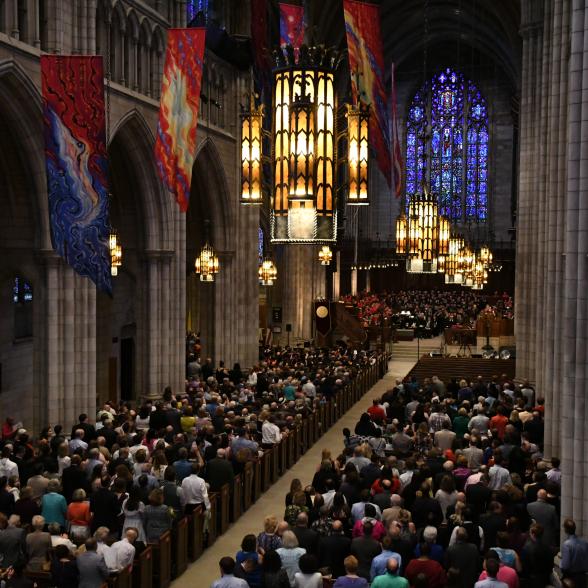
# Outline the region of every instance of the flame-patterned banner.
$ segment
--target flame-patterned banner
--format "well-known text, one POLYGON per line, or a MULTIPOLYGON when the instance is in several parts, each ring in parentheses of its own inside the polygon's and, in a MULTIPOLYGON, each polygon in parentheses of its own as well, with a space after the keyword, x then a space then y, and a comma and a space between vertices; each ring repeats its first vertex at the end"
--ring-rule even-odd
POLYGON ((383 48, 380 27, 379 7, 374 4, 366 3, 355 0, 344 0, 344 13, 349 62, 352 79, 352 89, 354 98, 369 103, 371 108, 370 127, 370 143, 376 152, 378 165, 390 187, 391 181, 391 168, 388 102, 384 84, 384 67, 383 48))
POLYGON ((206 33, 206 28, 189 28, 185 29, 168 29, 167 48, 163 75, 158 128, 155 149, 155 156, 160 176, 165 186, 174 196, 182 212, 186 212, 188 208, 192 173, 196 148, 196 136, 206 33))
POLYGON ((111 293, 110 255, 108 246, 109 226, 108 210, 107 156, 105 135, 104 80, 102 56, 70 56, 42 55, 41 63, 45 148, 50 220, 53 247, 77 273, 91 279, 99 289, 111 293))

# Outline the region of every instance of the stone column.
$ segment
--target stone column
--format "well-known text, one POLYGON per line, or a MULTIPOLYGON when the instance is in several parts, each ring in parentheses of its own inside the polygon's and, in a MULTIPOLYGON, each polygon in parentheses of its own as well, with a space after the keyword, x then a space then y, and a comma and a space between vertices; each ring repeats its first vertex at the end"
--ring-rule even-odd
POLYGON ((160 327, 158 316, 159 257, 158 252, 152 251, 146 251, 146 280, 148 285, 147 302, 146 331, 148 339, 146 350, 148 356, 145 364, 147 368, 147 375, 146 384, 144 392, 148 398, 160 398, 162 391, 160 387, 159 374, 160 348, 158 344, 160 333, 160 327))
MULTIPOLYGON (((87 0, 87 30, 86 45, 85 49, 88 54, 94 55, 96 51, 97 18, 97 9, 96 0, 87 0)), ((106 34, 109 35, 109 24, 106 29, 106 34)))
POLYGON ((40 30, 40 10, 39 3, 43 0, 34 0, 33 5, 33 12, 34 38, 33 43, 36 49, 41 47, 40 30))
POLYGON ((18 0, 12 0, 12 15, 11 13, 12 19, 12 25, 11 36, 16 39, 19 39, 20 35, 18 21, 18 0))

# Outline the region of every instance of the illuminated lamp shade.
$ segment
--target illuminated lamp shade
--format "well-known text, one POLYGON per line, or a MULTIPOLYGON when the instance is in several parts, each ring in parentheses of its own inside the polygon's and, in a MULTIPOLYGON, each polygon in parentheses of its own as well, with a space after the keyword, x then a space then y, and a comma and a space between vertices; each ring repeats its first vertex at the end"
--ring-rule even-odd
POLYGON ((330 265, 333 255, 332 251, 328 245, 325 245, 321 247, 318 255, 320 263, 325 266, 330 265))
POLYGON ((264 286, 272 286, 277 278, 277 269, 273 261, 269 258, 265 258, 262 262, 259 267, 259 276, 260 284, 264 286))
POLYGON ((492 264, 493 260, 493 255, 489 247, 484 244, 480 249, 479 255, 479 259, 483 264, 486 269, 492 264))
POLYGON ((408 234, 409 239, 408 256, 405 269, 410 273, 437 273, 439 246, 439 219, 437 202, 434 196, 430 194, 424 189, 422 194, 417 195, 412 198, 409 205, 408 234))
POLYGON ((111 262, 111 276, 118 276, 118 269, 122 264, 122 247, 118 242, 118 238, 116 230, 111 229, 109 236, 109 247, 111 262))
POLYGON ((408 231, 407 220, 406 215, 402 211, 396 219, 396 252, 398 255, 402 255, 406 254, 407 246, 407 235, 408 231))
POLYGON ((449 251, 450 229, 450 222, 448 218, 444 216, 440 216, 439 223, 439 255, 447 255, 449 251))
POLYGON ((348 125, 348 166, 349 188, 347 201, 348 205, 369 205, 368 187, 369 167, 369 107, 360 103, 357 107, 348 105, 347 117, 348 125))
POLYGON ((250 110, 242 113, 241 118, 241 148, 242 156, 241 179, 241 195, 240 202, 243 204, 261 204, 263 199, 262 188, 262 132, 263 104, 256 108, 252 101, 250 110))
POLYGON ((212 246, 207 242, 203 247, 199 255, 195 261, 195 272, 200 275, 200 281, 205 282, 215 282, 215 276, 219 271, 220 267, 218 258, 212 246))
POLYGON ((449 252, 445 260, 445 284, 461 284, 463 281, 463 274, 460 267, 460 257, 464 244, 463 239, 456 237, 451 237, 449 241, 449 252))
POLYGON ((314 196, 314 118, 313 105, 308 94, 297 96, 291 107, 290 130, 290 166, 289 175, 290 179, 289 200, 308 200, 312 201, 314 196))

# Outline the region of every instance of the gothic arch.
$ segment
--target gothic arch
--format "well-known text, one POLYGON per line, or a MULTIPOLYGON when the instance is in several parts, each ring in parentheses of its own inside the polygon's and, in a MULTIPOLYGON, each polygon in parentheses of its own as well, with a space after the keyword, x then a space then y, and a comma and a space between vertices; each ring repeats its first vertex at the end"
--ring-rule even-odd
POLYGON ((124 115, 115 125, 110 146, 116 141, 120 141, 134 177, 133 181, 137 184, 137 203, 142 213, 141 224, 143 228, 141 240, 146 250, 171 249, 171 236, 169 232, 170 220, 172 218, 171 199, 163 190, 156 169, 153 154, 154 137, 143 115, 138 110, 134 109, 124 115))
POLYGON ((41 123, 42 119, 41 98, 39 92, 32 81, 18 64, 12 60, 0 61, 0 114, 4 116, 16 146, 21 164, 27 168, 27 192, 30 197, 29 201, 35 228, 35 249, 51 249, 51 242, 48 218, 48 208, 46 194, 46 185, 41 123))

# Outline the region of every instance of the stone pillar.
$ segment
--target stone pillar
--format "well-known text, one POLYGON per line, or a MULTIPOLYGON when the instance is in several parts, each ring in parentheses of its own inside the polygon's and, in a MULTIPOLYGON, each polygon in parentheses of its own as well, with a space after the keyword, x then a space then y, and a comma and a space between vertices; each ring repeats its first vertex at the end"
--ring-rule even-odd
MULTIPOLYGON (((92 55, 96 54, 96 48, 97 20, 97 7, 96 0, 88 0, 87 5, 87 33, 85 49, 87 53, 92 55)), ((106 34, 109 34, 109 25, 106 29, 106 34)))
POLYGON ((12 15, 11 13, 12 19, 12 25, 11 36, 16 39, 19 39, 20 34, 19 30, 18 17, 18 0, 12 0, 12 15))
POLYGON ((313 335, 313 301, 324 296, 325 292, 325 276, 324 267, 318 262, 318 247, 313 245, 283 245, 283 252, 284 265, 282 282, 283 286, 283 315, 284 331, 286 324, 292 324, 291 343, 298 341, 311 339, 313 335))
POLYGON ((148 355, 145 365, 147 366, 147 375, 146 384, 144 392, 147 398, 160 398, 162 391, 160 388, 161 383, 159 379, 159 363, 161 359, 160 352, 160 348, 158 344, 161 331, 158 314, 159 304, 158 296, 159 290, 159 256, 158 252, 152 251, 146 251, 146 279, 148 286, 147 301, 146 332, 148 339, 145 349, 148 355))
POLYGON ((33 43, 35 47, 39 49, 41 47, 40 30, 40 10, 39 3, 43 0, 34 0, 33 5, 33 22, 34 38, 33 43))

